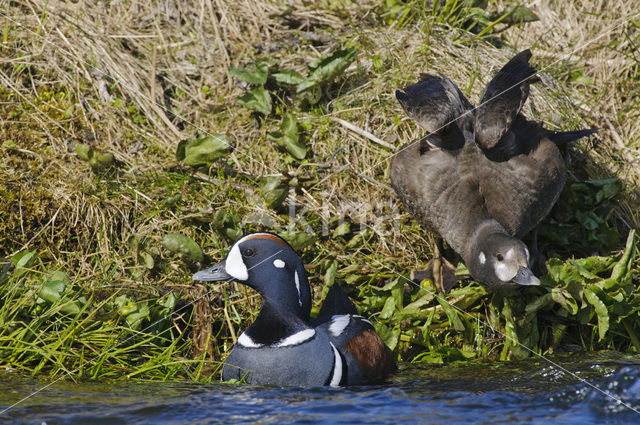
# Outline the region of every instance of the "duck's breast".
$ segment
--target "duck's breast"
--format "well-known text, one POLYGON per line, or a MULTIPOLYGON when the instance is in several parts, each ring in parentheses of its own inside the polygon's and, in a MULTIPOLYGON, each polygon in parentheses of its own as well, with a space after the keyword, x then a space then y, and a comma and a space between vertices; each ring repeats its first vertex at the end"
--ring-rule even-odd
POLYGON ((235 379, 239 380, 244 378, 247 383, 289 386, 313 386, 330 384, 334 374, 335 353, 325 333, 317 331, 312 339, 296 345, 282 346, 264 346, 252 348, 236 344, 224 364, 222 374, 223 380, 235 379))

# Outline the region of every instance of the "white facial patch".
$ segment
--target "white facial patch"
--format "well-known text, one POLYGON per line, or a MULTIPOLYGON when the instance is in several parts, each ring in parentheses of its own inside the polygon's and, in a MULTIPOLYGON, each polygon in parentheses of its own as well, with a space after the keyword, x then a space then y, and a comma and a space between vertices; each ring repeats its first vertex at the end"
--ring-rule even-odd
POLYGON ((483 264, 483 266, 486 262, 486 257, 484 253, 485 252, 480 252, 478 259, 479 259, 480 264, 483 264))
POLYGON ((298 270, 294 271, 294 280, 298 294, 298 302, 301 307, 302 307, 301 293, 299 276, 298 275, 297 271, 298 270))
POLYGON ((531 262, 530 261, 530 255, 529 251, 525 246, 524 250, 526 255, 527 263, 531 262))
POLYGON ((342 359, 340 354, 334 344, 330 342, 332 348, 334 353, 334 366, 332 376, 329 385, 333 387, 339 386, 342 376, 342 359))
POLYGON ((275 259, 273 262, 273 265, 277 268, 283 268, 285 267, 285 263, 284 261, 279 259, 275 259))
POLYGON ((300 344, 314 337, 315 335, 315 329, 306 329, 289 336, 278 342, 275 346, 278 347, 292 346, 300 344))
POLYGON ((242 256, 239 249, 239 242, 233 246, 226 259, 225 264, 225 271, 237 280, 244 281, 248 279, 248 270, 245 264, 244 264, 242 256))
POLYGON ((244 333, 242 333, 238 339, 237 343, 244 347, 251 348, 259 348, 263 346, 263 344, 255 343, 249 336, 244 333))
POLYGON ((350 324, 350 319, 349 315, 333 315, 331 323, 329 327, 329 330, 332 335, 336 337, 340 335, 346 328, 350 324))
POLYGON ((506 252, 505 257, 506 259, 510 259, 514 256, 515 250, 514 252, 514 248, 511 248, 506 252))
POLYGON ((500 280, 504 282, 508 282, 515 277, 516 273, 513 273, 507 265, 503 263, 495 263, 494 266, 494 270, 496 275, 500 280))

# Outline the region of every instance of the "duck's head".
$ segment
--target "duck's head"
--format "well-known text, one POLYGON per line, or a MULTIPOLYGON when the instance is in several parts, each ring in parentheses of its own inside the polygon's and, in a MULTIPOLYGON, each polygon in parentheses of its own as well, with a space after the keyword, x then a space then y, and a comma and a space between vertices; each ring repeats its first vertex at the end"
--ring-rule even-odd
POLYGON ((530 268, 529 252, 526 246, 522 241, 507 234, 503 231, 492 230, 490 226, 486 231, 476 232, 471 245, 467 253, 465 260, 470 273, 478 282, 491 289, 507 288, 521 286, 535 286, 540 285, 540 281, 533 273, 530 268))
POLYGON ((210 268, 200 271, 193 275, 193 280, 206 281, 238 281, 256 290, 264 299, 280 309, 286 309, 303 318, 309 318, 311 306, 311 295, 306 272, 301 259, 284 239, 274 234, 268 233, 251 233, 238 240, 231 248, 225 259, 210 268))

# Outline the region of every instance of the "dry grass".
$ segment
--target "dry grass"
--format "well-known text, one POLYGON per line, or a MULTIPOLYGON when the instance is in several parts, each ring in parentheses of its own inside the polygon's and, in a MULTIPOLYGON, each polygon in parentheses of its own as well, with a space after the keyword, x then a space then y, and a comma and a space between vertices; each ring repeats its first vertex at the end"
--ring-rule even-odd
MULTIPOLYGON (((130 244, 132 237, 149 240, 152 246, 163 234, 177 230, 193 236, 214 259, 221 256, 229 241, 193 217, 223 209, 245 216, 271 216, 271 230, 281 230, 289 224, 288 217, 265 208, 254 193, 260 177, 280 175, 316 181, 291 192, 288 203, 298 205, 297 228, 303 230, 305 220, 318 233, 317 215, 328 220, 344 216, 372 232, 357 255, 340 253, 344 242, 322 237, 305 258, 323 269, 325 262, 336 257, 341 267, 357 264, 363 273, 372 273, 380 267, 367 259, 369 254, 402 271, 425 263, 430 249, 427 236, 406 215, 389 189, 388 166, 393 150, 340 123, 341 119, 397 147, 421 135, 394 100, 394 89, 415 81, 420 72, 441 72, 453 79, 474 102, 493 72, 521 48, 532 47, 534 58, 546 77, 533 90, 527 113, 561 129, 595 126, 601 128, 594 145, 581 141, 569 154, 573 174, 585 177, 617 176, 626 183, 626 196, 620 202, 618 216, 628 227, 639 228, 640 148, 638 25, 628 19, 636 5, 630 0, 613 3, 591 0, 584 7, 544 0, 532 6, 541 21, 509 29, 500 35, 509 48, 496 48, 494 39, 476 40, 473 35, 430 19, 412 21, 405 25, 386 24, 380 2, 226 1, 97 2, 93 1, 0 1, 0 23, 4 36, 0 51, 0 255, 8 257, 23 249, 36 249, 51 268, 65 269, 91 288, 107 270, 115 270, 113 281, 102 285, 158 292, 169 286, 189 293, 189 269, 198 268, 161 251, 161 273, 140 271, 130 244), (245 88, 229 75, 229 68, 269 56, 281 59, 281 66, 303 72, 308 62, 345 44, 359 49, 359 56, 323 107, 297 114, 313 154, 310 164, 331 161, 329 169, 289 161, 265 139, 267 133, 278 128, 279 118, 257 119, 235 101, 245 88), (212 169, 209 177, 199 177, 174 161, 177 143, 198 131, 229 134, 237 147, 225 164, 243 177, 232 183, 212 169), (73 152, 79 142, 114 154, 119 168, 106 173, 94 171, 73 152), (178 208, 162 207, 164 200, 178 194, 182 197, 178 208)), ((226 310, 225 323, 241 323, 241 318, 226 310)), ((257 226, 249 221, 242 229, 251 230, 257 226)), ((503 9, 502 3, 491 3, 490 8, 503 9)))

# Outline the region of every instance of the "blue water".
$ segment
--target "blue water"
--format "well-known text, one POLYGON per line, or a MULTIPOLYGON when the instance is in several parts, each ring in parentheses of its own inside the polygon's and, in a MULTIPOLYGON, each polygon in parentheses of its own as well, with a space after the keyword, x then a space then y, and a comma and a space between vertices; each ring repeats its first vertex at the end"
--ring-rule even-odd
MULTIPOLYGON (((492 424, 640 424, 640 357, 607 352, 553 357, 557 367, 543 360, 458 366, 423 366, 409 365, 387 382, 381 385, 344 388, 284 388, 218 384, 197 384, 166 382, 57 383, 0 415, 0 424, 215 424, 219 423, 240 424, 246 423, 275 424, 492 424), (564 372, 559 366, 566 368, 576 376, 564 372)), ((21 378, 12 373, 0 373, 0 411, 42 387, 44 383, 21 378)))

